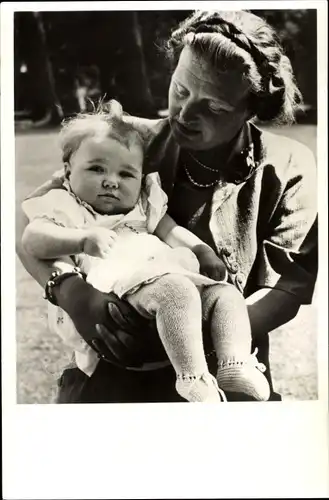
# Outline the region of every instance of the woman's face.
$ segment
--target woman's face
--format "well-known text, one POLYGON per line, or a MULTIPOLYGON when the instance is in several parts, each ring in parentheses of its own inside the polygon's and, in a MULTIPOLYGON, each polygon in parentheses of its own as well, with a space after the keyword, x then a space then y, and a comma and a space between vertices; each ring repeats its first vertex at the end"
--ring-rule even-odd
POLYGON ((78 150, 72 154, 70 163, 66 165, 66 175, 69 180, 72 191, 82 200, 88 203, 98 212, 104 214, 113 214, 126 213, 132 209, 137 202, 141 188, 143 155, 141 147, 133 144, 128 148, 112 137, 91 137, 82 141, 78 150))
POLYGON ((181 53, 180 58, 172 78, 169 90, 169 116, 172 129, 175 138, 182 147, 195 150, 206 150, 229 143, 237 134, 243 125, 251 116, 247 103, 249 92, 248 84, 243 78, 239 68, 225 72, 216 72, 206 60, 197 54, 189 46, 185 46, 181 53))

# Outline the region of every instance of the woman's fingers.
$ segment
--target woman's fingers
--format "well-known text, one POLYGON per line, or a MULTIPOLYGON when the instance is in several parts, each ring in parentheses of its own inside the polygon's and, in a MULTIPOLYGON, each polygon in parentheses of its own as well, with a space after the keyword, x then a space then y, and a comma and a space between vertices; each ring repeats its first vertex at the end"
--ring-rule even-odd
POLYGON ((105 326, 101 324, 96 324, 96 330, 99 336, 101 337, 102 341, 105 345, 104 354, 109 356, 109 360, 113 360, 123 366, 124 366, 125 362, 126 349, 125 345, 120 342, 117 338, 116 335, 109 331, 105 326))
POLYGON ((128 333, 124 331, 119 329, 115 331, 115 333, 109 331, 104 325, 99 324, 95 326, 98 333, 108 348, 112 352, 115 357, 119 358, 124 356, 132 359, 134 351, 136 351, 140 345, 140 343, 133 336, 128 333))
POLYGON ((99 324, 96 325, 96 329, 103 342, 105 343, 106 347, 110 352, 109 361, 126 367, 133 366, 140 366, 142 363, 141 359, 140 346, 132 336, 121 330, 118 330, 114 333, 109 332, 105 326, 99 324))
POLYGON ((94 350, 96 351, 100 358, 105 360, 117 366, 123 367, 124 366, 114 353, 109 349, 103 339, 104 332, 102 330, 103 326, 98 324, 97 326, 96 324, 96 330, 100 338, 96 338, 92 339, 91 344, 94 350))
POLYGON ((135 330, 144 326, 147 321, 138 314, 129 304, 124 302, 118 299, 108 301, 108 310, 112 320, 117 324, 119 328, 134 335, 135 330))
POLYGON ((108 310, 112 320, 117 324, 119 328, 125 328, 126 324, 130 325, 129 321, 125 319, 126 316, 121 310, 117 303, 111 301, 109 302, 108 303, 108 310))

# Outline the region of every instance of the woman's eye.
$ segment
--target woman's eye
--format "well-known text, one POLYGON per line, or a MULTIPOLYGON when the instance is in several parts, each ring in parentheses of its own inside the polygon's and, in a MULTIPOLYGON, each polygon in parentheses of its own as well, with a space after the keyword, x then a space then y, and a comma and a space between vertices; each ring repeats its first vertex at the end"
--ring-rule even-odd
POLYGON ((222 104, 221 104, 217 102, 212 102, 210 101, 208 105, 209 109, 214 113, 218 113, 217 114, 224 112, 222 113, 227 113, 228 111, 224 108, 223 108, 222 104))
POLYGON ((187 96, 188 94, 188 90, 184 87, 177 83, 175 83, 176 88, 176 92, 180 95, 183 96, 187 96))

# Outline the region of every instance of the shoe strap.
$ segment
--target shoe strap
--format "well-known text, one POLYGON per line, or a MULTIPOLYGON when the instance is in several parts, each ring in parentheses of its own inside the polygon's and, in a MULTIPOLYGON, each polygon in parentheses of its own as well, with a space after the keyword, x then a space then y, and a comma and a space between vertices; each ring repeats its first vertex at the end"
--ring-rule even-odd
POLYGON ((222 361, 218 363, 218 368, 224 368, 236 366, 248 366, 246 365, 252 366, 256 368, 263 373, 266 371, 266 367, 263 363, 259 362, 257 358, 258 348, 255 348, 254 352, 245 360, 229 359, 222 361))

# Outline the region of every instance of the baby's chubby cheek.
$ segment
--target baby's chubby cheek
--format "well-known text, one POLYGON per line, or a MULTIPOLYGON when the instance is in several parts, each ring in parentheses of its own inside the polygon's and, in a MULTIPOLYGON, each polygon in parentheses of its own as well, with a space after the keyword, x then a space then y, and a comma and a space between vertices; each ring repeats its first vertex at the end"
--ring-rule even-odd
POLYGON ((133 196, 129 197, 128 196, 124 197, 120 200, 121 202, 120 204, 121 208, 121 212, 124 214, 126 214, 133 210, 138 203, 138 202, 140 195, 138 192, 137 196, 135 193, 133 196))

